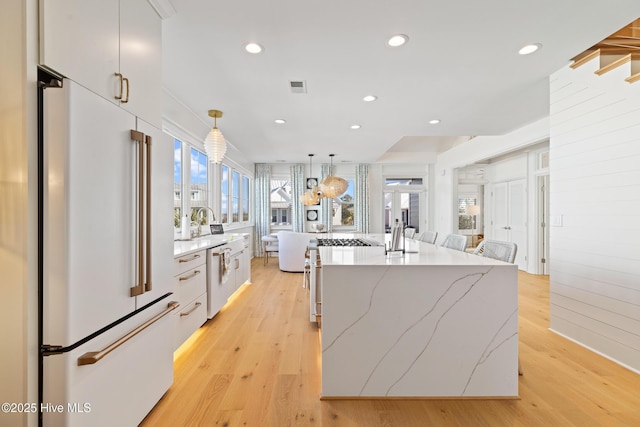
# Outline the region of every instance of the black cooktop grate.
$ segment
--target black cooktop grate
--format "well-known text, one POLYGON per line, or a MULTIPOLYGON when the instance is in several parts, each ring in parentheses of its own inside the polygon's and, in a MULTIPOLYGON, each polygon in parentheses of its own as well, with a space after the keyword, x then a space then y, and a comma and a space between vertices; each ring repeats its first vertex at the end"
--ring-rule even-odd
POLYGON ((359 246, 366 247, 378 245, 376 243, 368 241, 364 239, 356 238, 338 238, 334 239, 328 238, 319 238, 317 246, 341 246, 348 247, 359 246))

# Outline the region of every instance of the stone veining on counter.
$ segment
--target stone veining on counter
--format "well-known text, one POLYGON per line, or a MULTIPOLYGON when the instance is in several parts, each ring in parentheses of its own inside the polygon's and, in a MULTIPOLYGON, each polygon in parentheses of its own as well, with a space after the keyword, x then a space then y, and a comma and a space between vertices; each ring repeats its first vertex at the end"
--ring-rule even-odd
POLYGON ((502 345, 513 339, 517 339, 518 335, 517 330, 512 332, 505 338, 493 345, 500 333, 507 329, 506 326, 517 314, 517 310, 516 308, 496 332, 492 339, 488 344, 472 371, 461 395, 465 395, 470 382, 472 379, 475 372, 481 364, 485 363, 494 351, 498 350, 502 345))
MULTIPOLYGON (((517 269, 513 265, 502 263, 486 264, 479 260, 478 265, 432 265, 423 253, 416 264, 383 264, 381 260, 370 259, 370 265, 342 265, 332 264, 323 266, 323 376, 322 397, 369 396, 379 397, 420 396, 478 396, 517 397, 517 269)), ((450 256, 472 264, 476 260, 462 255, 439 254, 440 260, 450 256)))

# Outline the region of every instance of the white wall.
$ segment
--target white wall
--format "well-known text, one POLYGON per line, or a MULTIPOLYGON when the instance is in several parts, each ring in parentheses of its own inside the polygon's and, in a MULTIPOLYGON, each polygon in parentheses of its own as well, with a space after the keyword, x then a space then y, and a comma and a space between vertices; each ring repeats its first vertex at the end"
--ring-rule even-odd
POLYGON ((640 98, 640 83, 630 84, 623 81, 629 70, 619 70, 600 76, 593 75, 599 61, 595 60, 575 70, 567 67, 554 74, 551 80, 551 142, 550 146, 551 210, 550 250, 551 254, 551 329, 640 372, 640 252, 637 247, 640 240, 640 98))
POLYGON ((457 227, 457 200, 454 200, 456 196, 457 176, 454 169, 496 157, 548 139, 549 133, 549 122, 547 117, 518 129, 508 134, 496 136, 487 136, 477 137, 440 154, 434 168, 433 192, 434 196, 434 226, 439 235, 445 235, 454 231, 457 227))
MULTIPOLYGON (((163 130, 173 136, 183 141, 187 141, 199 149, 204 151, 204 147, 203 142, 213 125, 213 117, 208 122, 202 119, 184 104, 174 95, 165 89, 163 96, 163 130)), ((244 157, 235 147, 232 141, 227 140, 227 151, 225 155, 225 159, 230 160, 234 167, 238 166, 248 172, 253 176, 254 167, 253 163, 247 162, 244 157)), ((224 135, 224 115, 222 119, 218 119, 218 126, 224 135)))
MULTIPOLYGON (((37 402, 37 316, 36 211, 35 207, 36 199, 36 105, 37 1, 3 0, 0 18, 0 56, 4 64, 0 69, 0 173, 0 193, 2 197, 0 208, 0 299, 2 306, 0 313, 0 336, 2 340, 2 350, 0 354, 0 402, 18 403, 37 402)), ((36 424, 38 419, 35 414, 17 413, 10 414, 0 413, 0 425, 23 426, 36 424)))

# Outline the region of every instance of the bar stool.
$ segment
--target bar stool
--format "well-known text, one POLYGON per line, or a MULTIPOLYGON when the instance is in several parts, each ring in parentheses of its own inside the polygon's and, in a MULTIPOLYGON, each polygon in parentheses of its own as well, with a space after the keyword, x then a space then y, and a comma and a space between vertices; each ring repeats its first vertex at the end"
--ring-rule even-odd
POLYGON ((261 238, 263 243, 264 259, 264 265, 268 265, 269 254, 273 252, 279 252, 278 243, 278 237, 270 235, 266 235, 261 238))

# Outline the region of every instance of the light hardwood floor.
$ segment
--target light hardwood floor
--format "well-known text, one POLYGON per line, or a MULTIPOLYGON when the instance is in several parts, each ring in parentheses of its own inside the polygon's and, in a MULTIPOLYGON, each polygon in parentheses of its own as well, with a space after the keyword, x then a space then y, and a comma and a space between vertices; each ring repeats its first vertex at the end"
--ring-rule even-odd
POLYGON ((252 285, 245 286, 237 297, 213 319, 208 321, 176 354, 174 384, 143 422, 141 426, 257 426, 401 426, 640 426, 640 376, 549 331, 549 277, 519 273, 519 351, 524 373, 519 380, 520 400, 364 400, 320 401, 320 337, 318 329, 308 322, 308 291, 302 288, 302 274, 282 273, 274 260, 264 267, 262 258, 252 260, 252 285))

